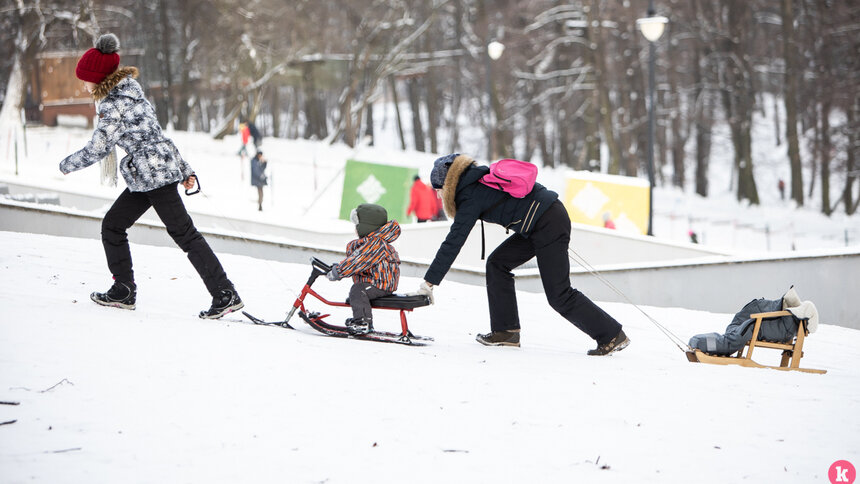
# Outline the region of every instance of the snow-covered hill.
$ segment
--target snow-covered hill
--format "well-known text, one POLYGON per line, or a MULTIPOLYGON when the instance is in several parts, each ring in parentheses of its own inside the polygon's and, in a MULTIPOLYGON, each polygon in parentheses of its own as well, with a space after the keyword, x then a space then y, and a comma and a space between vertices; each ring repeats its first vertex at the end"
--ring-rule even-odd
MULTIPOLYGON (((45 482, 210 482, 436 483, 440 482, 547 483, 589 482, 827 482, 828 467, 838 459, 860 462, 859 331, 824 325, 807 340, 802 366, 828 369, 826 375, 693 364, 635 308, 622 304, 601 305, 624 324, 633 344, 623 352, 602 359, 584 355, 593 343, 549 309, 542 294, 520 294, 523 348, 487 348, 474 342, 476 333, 488 330, 484 289, 447 282, 436 289, 437 304, 411 313, 410 326, 415 333, 436 337, 429 347, 411 347, 324 337, 296 320, 297 331, 250 325, 234 314, 220 321, 201 321, 195 314, 210 303, 204 287, 179 249, 132 245, 140 291, 136 311, 99 307, 87 295, 110 286, 99 241, 0 232, 0 401, 21 403, 1 406, 0 431, 0 482, 45 482)), ((271 319, 282 317, 307 277, 310 267, 223 254, 221 259, 252 313, 271 319)), ((732 315, 646 307, 648 313, 684 340, 697 333, 723 330, 732 315)), ((345 297, 349 283, 320 280, 314 288, 334 299, 345 297)), ((378 328, 397 329, 397 314, 376 312, 378 328)), ((760 359, 771 364, 779 352, 761 350, 760 359)), ((401 287, 413 288, 419 281, 406 278, 401 287)))

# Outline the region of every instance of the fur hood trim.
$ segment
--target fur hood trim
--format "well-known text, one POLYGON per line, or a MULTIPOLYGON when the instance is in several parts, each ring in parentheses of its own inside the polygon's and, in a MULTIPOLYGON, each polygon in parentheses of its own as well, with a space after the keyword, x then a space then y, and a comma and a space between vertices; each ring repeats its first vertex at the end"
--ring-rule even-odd
POLYGON ((105 98, 113 88, 117 86, 124 79, 129 76, 133 78, 137 78, 139 74, 138 68, 131 66, 125 66, 119 68, 108 76, 100 83, 96 86, 92 93, 93 98, 97 101, 105 98))
POLYGON ((804 319, 808 320, 807 329, 810 333, 814 333, 817 329, 819 318, 819 313, 813 302, 808 300, 805 301, 801 300, 793 286, 789 290, 783 297, 783 310, 787 310, 799 319, 804 319))
POLYGON ((452 219, 455 217, 457 209, 455 200, 458 185, 461 175, 471 166, 476 164, 472 158, 466 155, 459 155, 454 160, 448 170, 442 190, 441 196, 446 214, 452 219))

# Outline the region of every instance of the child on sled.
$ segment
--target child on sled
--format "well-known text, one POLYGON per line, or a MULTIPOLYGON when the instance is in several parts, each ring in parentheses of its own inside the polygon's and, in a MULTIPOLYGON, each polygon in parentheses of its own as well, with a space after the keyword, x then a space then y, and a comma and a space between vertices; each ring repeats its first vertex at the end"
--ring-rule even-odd
POLYGON ((399 224, 394 220, 389 221, 384 207, 374 204, 361 204, 351 212, 350 219, 355 226, 358 237, 347 244, 346 258, 332 266, 326 277, 333 282, 351 276, 354 283, 349 292, 349 302, 354 316, 347 319, 345 325, 353 334, 366 334, 373 331, 371 300, 392 294, 397 289, 400 272, 399 268, 400 262, 399 255, 391 244, 398 238, 401 232, 399 224))

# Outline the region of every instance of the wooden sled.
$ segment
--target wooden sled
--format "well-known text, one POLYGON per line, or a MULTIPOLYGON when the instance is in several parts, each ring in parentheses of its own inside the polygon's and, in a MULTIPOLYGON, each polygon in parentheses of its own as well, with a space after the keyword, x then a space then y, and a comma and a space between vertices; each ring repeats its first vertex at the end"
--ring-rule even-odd
POLYGON ((752 314, 751 318, 755 319, 755 323, 752 338, 735 356, 717 356, 708 354, 698 349, 686 352, 687 357, 690 362, 697 362, 724 365, 738 365, 747 367, 766 368, 789 371, 793 370, 811 373, 824 374, 826 370, 803 368, 799 367, 800 360, 803 355, 802 349, 804 340, 808 333, 806 320, 801 320, 795 337, 792 343, 777 343, 758 340, 758 336, 763 319, 792 315, 789 311, 777 311, 752 314), (758 347, 779 349, 783 350, 780 366, 761 365, 752 360, 753 350, 758 347), (749 347, 745 356, 743 355, 745 347, 749 347))

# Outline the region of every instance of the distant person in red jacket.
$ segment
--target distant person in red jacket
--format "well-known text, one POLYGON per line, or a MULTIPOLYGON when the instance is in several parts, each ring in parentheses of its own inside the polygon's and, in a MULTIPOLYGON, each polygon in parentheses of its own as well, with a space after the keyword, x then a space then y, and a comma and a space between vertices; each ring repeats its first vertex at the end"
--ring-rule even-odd
POLYGON ((415 215, 419 223, 427 222, 428 220, 432 220, 437 213, 437 197, 435 191, 426 185, 421 181, 420 176, 416 175, 410 193, 410 203, 407 212, 407 216, 415 215))
POLYGON ((241 145, 238 154, 243 161, 244 157, 248 155, 247 145, 250 136, 250 132, 248 126, 245 122, 241 122, 238 129, 241 139, 241 145))
POLYGON ((616 229, 616 227, 612 219, 611 220, 611 215, 608 211, 603 214, 604 228, 611 229, 616 229))
POLYGON ((440 195, 440 191, 432 188, 432 186, 428 186, 433 193, 434 199, 436 206, 436 213, 431 220, 434 221, 447 221, 448 219, 445 213, 443 201, 440 195))

